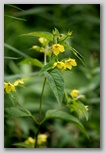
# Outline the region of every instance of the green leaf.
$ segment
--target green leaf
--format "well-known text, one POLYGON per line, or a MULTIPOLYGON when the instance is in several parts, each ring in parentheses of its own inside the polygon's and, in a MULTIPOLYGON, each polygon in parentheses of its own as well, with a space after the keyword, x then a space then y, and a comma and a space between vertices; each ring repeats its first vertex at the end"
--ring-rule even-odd
POLYGON ((39 14, 40 15, 44 13, 46 13, 44 12, 50 9, 48 8, 44 8, 46 7, 44 6, 45 7, 41 6, 39 7, 36 8, 36 7, 29 9, 22 11, 24 12, 17 11, 19 12, 13 13, 17 16, 20 16, 33 15, 39 14))
POLYGON ((52 31, 53 35, 57 36, 61 35, 60 34, 57 28, 54 28, 52 31))
POLYGON ((88 119, 88 111, 86 109, 84 104, 83 104, 79 101, 75 102, 73 102, 73 105, 79 109, 81 110, 84 115, 87 121, 88 119))
POLYGON ((60 72, 58 71, 60 70, 54 69, 53 70, 49 72, 45 72, 45 74, 44 74, 47 79, 50 86, 56 98, 59 105, 61 105, 63 99, 64 91, 64 81, 62 76, 60 72))
POLYGON ((26 34, 22 34, 21 36, 32 36, 45 38, 50 41, 53 41, 53 37, 51 33, 47 32, 42 32, 38 31, 40 32, 34 32, 26 34))
POLYGON ((19 117, 32 116, 30 112, 29 111, 25 111, 25 110, 14 107, 7 107, 9 108, 5 108, 4 111, 5 111, 5 115, 10 116, 19 117))
POLYGON ((23 58, 21 57, 18 58, 14 57, 6 57, 5 55, 4 59, 14 59, 15 60, 23 58))
POLYGON ((75 117, 66 112, 57 110, 53 109, 55 110, 48 110, 46 113, 46 118, 48 119, 52 118, 56 119, 60 119, 65 120, 70 122, 76 126, 84 133, 87 138, 89 138, 87 133, 84 127, 80 121, 75 117))
POLYGON ((16 102, 16 101, 11 93, 8 94, 10 100, 13 105, 14 107, 16 102))
POLYGON ((38 67, 42 67, 42 63, 37 59, 33 58, 27 58, 22 61, 17 64, 28 64, 33 65, 38 67))
POLYGON ((16 5, 8 4, 4 4, 9 6, 15 8, 21 11, 25 11, 20 8, 15 6, 16 5))
POLYGON ((52 68, 53 67, 54 61, 52 61, 50 62, 42 67, 42 68, 39 73, 39 75, 41 75, 52 68))
POLYGON ((18 18, 13 16, 7 15, 4 16, 11 18, 18 20, 19 20, 28 21, 22 18, 18 18))
POLYGON ((9 80, 13 80, 14 78, 14 80, 19 78, 28 77, 34 76, 38 76, 38 72, 32 72, 34 73, 21 74, 10 75, 4 76, 4 80, 8 82, 9 80))
POLYGON ((64 41, 66 42, 62 42, 61 44, 68 49, 72 51, 74 55, 78 57, 81 62, 86 66, 85 62, 85 58, 75 49, 68 44, 68 42, 64 41))
POLYGON ((20 51, 17 49, 8 44, 4 43, 4 46, 9 49, 18 54, 24 57, 30 57, 24 53, 21 51, 20 51))
POLYGON ((12 144, 12 145, 22 148, 33 148, 35 146, 32 144, 26 144, 23 142, 19 142, 21 143, 16 143, 12 144))

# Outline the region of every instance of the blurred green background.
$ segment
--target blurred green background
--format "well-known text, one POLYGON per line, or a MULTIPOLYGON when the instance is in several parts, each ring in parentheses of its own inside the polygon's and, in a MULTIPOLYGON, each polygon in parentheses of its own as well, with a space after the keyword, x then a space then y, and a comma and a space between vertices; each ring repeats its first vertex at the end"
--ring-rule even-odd
MULTIPOLYGON (((65 86, 68 92, 73 89, 79 89, 81 93, 85 95, 84 104, 89 106, 89 119, 87 122, 84 118, 80 119, 87 131, 90 137, 90 141, 73 125, 67 122, 59 120, 49 120, 44 123, 41 128, 40 132, 48 135, 47 147, 52 148, 100 148, 100 5, 98 4, 12 4, 17 7, 25 11, 19 10, 16 8, 6 4, 4 6, 4 44, 5 42, 4 51, 4 80, 12 82, 19 78, 24 77, 28 77, 28 79, 25 83, 25 88, 19 88, 17 91, 17 95, 20 102, 36 116, 37 116, 39 107, 39 98, 41 91, 43 81, 43 77, 37 77, 36 73, 40 68, 29 65, 17 65, 23 59, 24 59, 22 55, 23 53, 39 60, 43 62, 43 54, 36 52, 33 50, 28 50, 34 45, 39 45, 38 38, 36 37, 31 37, 19 36, 22 34, 28 33, 36 31, 44 31, 51 32, 55 26, 60 32, 64 34, 70 29, 73 33, 73 38, 70 39, 69 42, 75 49, 85 57, 87 68, 83 65, 79 59, 74 56, 70 51, 66 50, 64 57, 68 57, 75 58, 77 62, 78 66, 71 71, 63 72, 63 76, 65 81, 65 86), (15 19, 17 18, 25 19, 27 21, 15 19), (12 59, 8 57, 14 57, 20 59, 12 59), (25 75, 27 74, 31 76, 25 75)), ((13 143, 24 141, 28 136, 35 136, 36 126, 31 119, 27 118, 8 118, 6 117, 4 121, 4 148, 14 148, 13 143)), ((57 104, 56 100, 48 84, 46 84, 43 101, 43 114, 49 109, 56 108, 57 104)), ((9 100, 7 95, 4 95, 5 101, 5 106, 13 106, 9 100)))

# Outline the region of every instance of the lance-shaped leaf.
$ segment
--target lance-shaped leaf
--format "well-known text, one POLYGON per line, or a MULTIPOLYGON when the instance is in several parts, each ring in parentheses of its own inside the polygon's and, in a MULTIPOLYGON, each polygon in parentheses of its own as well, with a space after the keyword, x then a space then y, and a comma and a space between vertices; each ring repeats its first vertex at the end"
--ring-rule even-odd
POLYGON ((39 73, 39 75, 41 75, 45 72, 51 69, 52 68, 55 61, 52 61, 50 62, 42 67, 42 68, 39 73))
POLYGON ((75 102, 73 102, 73 105, 79 109, 80 109, 80 110, 84 115, 87 121, 88 119, 88 111, 86 109, 84 104, 83 104, 79 101, 75 102))
POLYGON ((27 58, 18 63, 19 64, 28 64, 33 65, 38 67, 42 67, 42 63, 37 59, 33 58, 27 58))
POLYGON ((61 105, 63 99, 64 91, 64 82, 63 78, 61 74, 57 69, 53 69, 53 70, 49 72, 45 72, 44 74, 47 79, 50 86, 56 98, 59 105, 61 105))
POLYGON ((14 57, 6 57, 5 55, 4 59, 14 59, 15 60, 23 58, 21 57, 18 58, 14 57))
POLYGON ((80 121, 75 117, 64 111, 57 110, 53 109, 55 110, 48 110, 46 113, 46 119, 51 119, 49 118, 56 119, 60 119, 71 122, 73 124, 77 127, 84 133, 87 138, 89 138, 87 133, 84 127, 80 121))
POLYGON ((18 20, 21 20, 26 21, 26 20, 22 18, 18 18, 13 16, 7 15, 4 16, 11 18, 18 20))
POLYGON ((7 107, 9 108, 5 108, 4 111, 6 116, 9 116, 12 117, 10 116, 19 117, 32 116, 30 112, 26 110, 21 109, 14 107, 7 107))
POLYGON ((33 148, 35 146, 32 144, 26 144, 23 142, 19 142, 21 143, 14 143, 13 145, 18 147, 21 148, 33 148))
POLYGON ((53 37, 51 33, 47 32, 43 32, 37 31, 39 32, 34 32, 26 34, 22 34, 21 36, 32 36, 45 38, 50 41, 53 41, 53 37))
POLYGON ((21 51, 20 51, 12 46, 8 44, 4 43, 4 47, 5 47, 14 52, 24 57, 30 57, 24 53, 21 51))
POLYGON ((85 58, 75 49, 68 44, 69 43, 65 41, 65 42, 60 43, 65 47, 73 52, 75 56, 77 56, 84 65, 86 66, 85 62, 85 58))

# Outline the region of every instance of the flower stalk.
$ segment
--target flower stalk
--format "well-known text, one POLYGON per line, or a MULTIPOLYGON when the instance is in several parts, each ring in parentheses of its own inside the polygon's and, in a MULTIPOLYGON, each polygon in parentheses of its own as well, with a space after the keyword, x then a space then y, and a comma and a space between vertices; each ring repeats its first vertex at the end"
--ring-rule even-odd
MULTIPOLYGON (((44 90, 46 81, 46 78, 44 78, 43 87, 42 85, 42 90, 40 98, 40 102, 39 111, 39 121, 37 130, 35 138, 36 140, 34 148, 38 147, 37 146, 37 143, 39 131, 40 127, 42 123, 41 121, 42 107, 42 102, 44 90)), ((44 65, 46 65, 46 50, 45 52, 46 48, 45 47, 44 54, 44 65)))

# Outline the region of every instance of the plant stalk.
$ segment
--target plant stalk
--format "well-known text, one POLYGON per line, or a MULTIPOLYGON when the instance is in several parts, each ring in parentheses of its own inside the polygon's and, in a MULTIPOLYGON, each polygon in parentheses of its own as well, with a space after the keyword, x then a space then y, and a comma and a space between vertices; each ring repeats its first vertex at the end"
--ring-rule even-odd
MULTIPOLYGON (((41 121, 42 107, 42 102, 44 90, 45 85, 46 81, 46 78, 44 78, 43 87, 42 85, 42 90, 40 98, 40 102, 39 111, 39 121, 37 130, 35 138, 35 144, 34 148, 37 148, 37 143, 39 131, 41 125, 41 121)), ((46 51, 44 51, 44 65, 46 65, 46 51)))
POLYGON ((40 100, 39 115, 39 117, 41 117, 42 107, 42 102, 44 90, 45 85, 46 81, 46 78, 44 78, 44 80, 42 90, 40 100))

